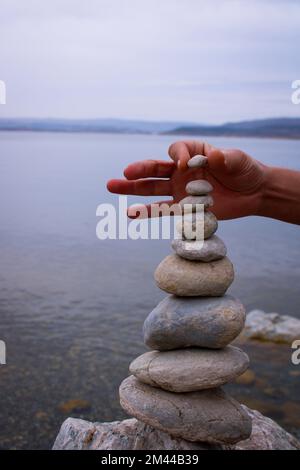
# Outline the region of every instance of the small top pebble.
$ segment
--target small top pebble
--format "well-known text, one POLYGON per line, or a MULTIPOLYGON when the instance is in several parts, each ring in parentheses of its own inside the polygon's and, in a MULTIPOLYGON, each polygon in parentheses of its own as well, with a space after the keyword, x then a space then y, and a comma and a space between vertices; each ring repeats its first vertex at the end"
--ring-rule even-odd
POLYGON ((205 195, 212 191, 213 189, 212 185, 207 181, 205 180, 196 180, 194 181, 190 181, 186 186, 186 191, 188 194, 197 196, 200 195, 205 195))
POLYGON ((187 166, 190 168, 198 168, 205 167, 207 164, 208 158, 202 155, 197 155, 193 157, 187 162, 187 166))

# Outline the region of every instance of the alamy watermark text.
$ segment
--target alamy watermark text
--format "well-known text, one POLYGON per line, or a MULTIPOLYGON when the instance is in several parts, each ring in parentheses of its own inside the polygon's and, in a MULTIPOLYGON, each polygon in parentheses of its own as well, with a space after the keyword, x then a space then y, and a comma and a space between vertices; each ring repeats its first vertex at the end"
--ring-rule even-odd
POLYGON ((6 104, 6 85, 4 81, 2 80, 0 80, 0 104, 6 104))
POLYGON ((294 80, 291 85, 292 89, 294 90, 291 95, 291 100, 293 104, 298 105, 300 104, 300 79, 296 80, 294 80))
POLYGON ((4 341, 2 340, 0 340, 0 365, 2 365, 6 364, 6 345, 4 341))

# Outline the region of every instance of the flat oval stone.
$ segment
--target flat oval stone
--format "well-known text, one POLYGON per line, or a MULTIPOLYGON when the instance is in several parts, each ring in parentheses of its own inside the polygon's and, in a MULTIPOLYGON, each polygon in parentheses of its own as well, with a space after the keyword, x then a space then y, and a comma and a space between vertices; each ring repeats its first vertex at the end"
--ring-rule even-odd
POLYGON ((230 397, 220 388, 187 393, 173 393, 152 387, 137 380, 134 376, 130 376, 122 382, 119 389, 120 403, 123 409, 130 415, 147 424, 176 437, 180 437, 189 441, 202 441, 216 443, 233 444, 250 436, 252 427, 251 419, 246 412, 237 401, 230 397))
POLYGON ((216 231, 218 227, 218 222, 214 214, 209 211, 205 211, 203 215, 200 213, 195 213, 184 215, 184 217, 177 221, 176 225, 176 229, 179 234, 185 239, 189 240, 193 240, 197 238, 197 240, 202 240, 204 234, 204 239, 211 237, 216 231))
POLYGON ((143 325, 144 342, 150 349, 167 350, 194 347, 218 349, 224 347, 234 340, 240 333, 244 327, 246 316, 245 310, 241 302, 237 299, 229 295, 216 298, 182 298, 173 295, 165 297, 148 316, 143 325))
POLYGON ((232 346, 228 346, 223 349, 216 350, 195 348, 191 349, 167 351, 151 351, 143 354, 134 360, 130 365, 129 370, 135 377, 146 384, 164 389, 173 392, 189 392, 218 387, 233 380, 240 375, 248 368, 249 362, 249 357, 240 349, 232 346))
POLYGON ((213 189, 212 185, 206 180, 193 180, 195 181, 190 181, 186 186, 186 192, 191 195, 196 196, 201 195, 205 195, 212 191, 213 189))
POLYGON ((175 253, 166 257, 158 266, 155 271, 154 276, 156 282, 159 288, 169 293, 179 296, 220 296, 224 295, 226 291, 233 281, 234 277, 233 265, 227 257, 222 258, 221 260, 213 261, 207 263, 196 261, 190 261, 182 258, 175 253))
POLYGON ((206 240, 194 240, 196 241, 175 239, 172 242, 172 247, 176 253, 176 254, 185 259, 190 260, 195 260, 204 262, 208 262, 224 258, 226 255, 227 250, 225 244, 220 238, 215 235, 206 240))
POLYGON ((195 212, 203 210, 202 204, 203 205, 205 210, 213 205, 213 198, 209 195, 203 195, 201 196, 188 196, 179 201, 179 204, 182 208, 183 213, 187 214, 193 212, 195 212))
POLYGON ((201 168, 206 166, 208 161, 207 157, 206 157, 202 155, 197 155, 188 160, 187 166, 190 168, 201 168))

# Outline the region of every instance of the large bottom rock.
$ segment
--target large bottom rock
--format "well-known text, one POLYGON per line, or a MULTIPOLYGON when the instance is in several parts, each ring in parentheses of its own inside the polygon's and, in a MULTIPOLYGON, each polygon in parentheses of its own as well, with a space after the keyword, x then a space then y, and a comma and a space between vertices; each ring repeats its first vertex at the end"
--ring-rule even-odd
POLYGON ((150 450, 189 450, 220 449, 221 445, 214 444, 189 442, 182 439, 173 437, 146 424, 135 419, 127 419, 123 421, 117 421, 109 423, 93 423, 80 419, 68 418, 63 424, 53 446, 53 450, 141 450, 145 449, 150 450))
POLYGON ((252 421, 252 432, 250 438, 232 446, 227 445, 223 446, 189 442, 182 439, 174 438, 170 436, 166 433, 155 429, 135 419, 129 419, 122 421, 118 421, 107 423, 95 423, 73 418, 68 418, 62 425, 53 447, 54 450, 201 450, 205 449, 256 450, 300 450, 300 442, 288 433, 272 420, 262 415, 257 411, 251 410, 244 406, 243 407, 252 421))
POLYGON ((238 402, 225 394, 223 390, 219 388, 186 393, 174 393, 150 386, 141 382, 132 375, 123 381, 119 388, 120 404, 127 413, 148 424, 175 437, 179 437, 191 441, 201 441, 213 443, 233 444, 250 436, 251 432, 251 421, 238 402))

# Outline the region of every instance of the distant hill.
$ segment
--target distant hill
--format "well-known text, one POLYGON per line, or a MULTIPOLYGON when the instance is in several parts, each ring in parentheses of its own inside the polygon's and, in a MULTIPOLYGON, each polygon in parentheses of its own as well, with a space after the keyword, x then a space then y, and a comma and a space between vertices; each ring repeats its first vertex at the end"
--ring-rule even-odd
POLYGON ((219 125, 209 125, 181 122, 165 122, 113 119, 90 119, 84 120, 62 119, 42 119, 0 118, 0 131, 24 131, 47 132, 88 132, 99 133, 156 134, 206 136, 225 136, 248 137, 262 137, 277 138, 300 139, 300 118, 273 118, 257 120, 237 122, 231 122, 219 125))
POLYGON ((300 139, 300 118, 271 118, 269 119, 256 120, 231 123, 231 122, 220 125, 202 126, 204 125, 181 126, 171 131, 166 131, 167 134, 182 135, 187 135, 224 136, 255 137, 286 138, 293 139, 300 139))
POLYGON ((81 120, 73 119, 50 119, 0 118, 0 130, 23 131, 58 132, 88 132, 111 133, 140 133, 149 134, 153 133, 157 134, 173 130, 178 127, 189 125, 193 125, 192 123, 180 122, 165 122, 113 119, 86 119, 81 120))

